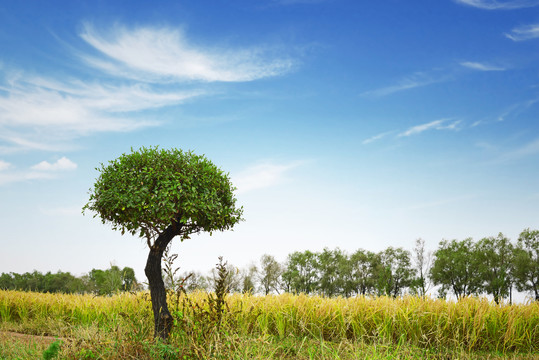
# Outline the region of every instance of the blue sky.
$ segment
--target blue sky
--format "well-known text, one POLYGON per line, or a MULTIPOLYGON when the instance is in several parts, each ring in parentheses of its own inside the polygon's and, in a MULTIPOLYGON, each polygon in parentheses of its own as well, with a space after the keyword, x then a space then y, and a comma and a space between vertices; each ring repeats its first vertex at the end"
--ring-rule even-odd
POLYGON ((240 268, 268 253, 282 260, 293 251, 339 247, 350 252, 362 248, 377 252, 391 246, 412 249, 415 239, 421 237, 434 250, 441 239, 479 238, 503 233, 515 240, 524 228, 539 228, 539 118, 539 1, 433 0, 364 2, 337 0, 234 0, 225 2, 195 1, 24 1, 4 1, 0 6, 0 200, 1 235, 0 272, 69 271, 78 275, 114 264, 134 267, 141 280, 147 253, 145 241, 120 234, 80 211, 98 174, 94 168, 134 148, 145 146, 176 147, 205 155, 232 176, 246 219, 231 232, 197 236, 173 246, 183 270, 209 271, 220 255, 240 268))

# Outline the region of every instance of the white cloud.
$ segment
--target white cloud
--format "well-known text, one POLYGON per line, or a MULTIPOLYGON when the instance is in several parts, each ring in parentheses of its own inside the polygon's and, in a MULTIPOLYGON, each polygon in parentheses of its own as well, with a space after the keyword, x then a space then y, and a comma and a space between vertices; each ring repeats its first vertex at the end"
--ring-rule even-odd
POLYGON ((388 132, 380 133, 362 141, 362 145, 366 145, 381 139, 392 133, 392 131, 390 131, 388 132))
POLYGON ((503 113, 498 116, 497 121, 501 122, 506 120, 508 118, 514 118, 518 116, 527 110, 539 101, 539 97, 538 99, 533 99, 519 103, 513 105, 507 108, 503 113))
POLYGON ((52 173, 39 171, 24 171, 22 172, 0 172, 0 185, 4 185, 10 183, 33 180, 42 179, 51 179, 55 177, 52 173))
POLYGON ((379 97, 389 95, 398 92, 412 89, 420 87, 427 86, 432 84, 441 82, 446 81, 451 77, 447 76, 449 75, 437 74, 438 71, 433 71, 429 72, 417 72, 400 80, 397 84, 373 90, 370 90, 362 93, 361 96, 370 96, 379 97))
POLYGON ((77 164, 65 157, 62 157, 52 164, 46 161, 43 161, 31 167, 33 170, 44 171, 57 171, 74 170, 77 168, 77 164))
POLYGON ((173 28, 165 28, 141 27, 131 30, 118 26, 106 34, 100 33, 94 29, 91 25, 87 24, 80 35, 85 41, 104 55, 106 59, 85 55, 82 56, 88 63, 110 73, 123 75, 132 78, 148 77, 156 81, 186 80, 235 82, 240 81, 248 81, 280 75, 291 70, 293 66, 293 62, 290 58, 273 56, 275 51, 259 47, 239 49, 232 49, 228 46, 221 48, 196 46, 189 42, 182 30, 173 28))
POLYGON ((528 25, 515 28, 511 30, 511 33, 504 35, 508 38, 514 41, 521 41, 539 38, 539 24, 531 24, 533 25, 528 25))
POLYGON ((204 94, 203 90, 162 90, 147 84, 116 85, 109 83, 87 83, 77 80, 64 81, 26 75, 20 72, 8 85, 0 85, 0 139, 12 145, 0 151, 5 152, 22 149, 52 151, 65 148, 64 143, 74 138, 99 132, 125 132, 160 124, 149 116, 141 120, 137 112, 181 104, 191 98, 204 94))
POLYGON ((505 68, 477 62, 461 62, 460 64, 461 66, 475 70, 482 71, 502 71, 506 70, 505 68))
POLYGON ((120 86, 84 83, 80 81, 64 82, 33 77, 25 77, 8 87, 0 87, 7 94, 0 97, 0 125, 22 126, 57 127, 79 133, 85 133, 99 131, 123 131, 150 125, 146 123, 136 122, 126 117, 125 113, 144 110, 182 103, 187 99, 201 94, 201 91, 159 92, 145 85, 137 84, 130 86, 120 86))
POLYGON ((208 93, 200 82, 223 81, 249 81, 285 73, 292 68, 293 61, 283 56, 278 56, 268 48, 258 47, 239 49, 193 46, 180 29, 142 27, 131 30, 118 26, 108 33, 96 30, 87 24, 81 34, 81 38, 96 49, 95 55, 79 52, 79 56, 89 64, 105 72, 100 74, 91 69, 95 75, 92 81, 74 78, 30 75, 24 71, 0 67, 0 153, 29 150, 59 151, 70 147, 71 140, 100 132, 125 132, 158 125, 160 121, 140 112, 180 105, 194 98, 208 93))
POLYGON ((285 181, 287 172, 297 167, 302 163, 296 162, 297 163, 283 164, 276 164, 266 163, 253 166, 243 171, 242 171, 232 178, 232 182, 238 188, 237 193, 244 193, 259 189, 271 187, 279 184, 285 181))
POLYGON ((531 156, 538 155, 539 153, 539 138, 537 138, 520 147, 513 149, 507 151, 498 158, 494 162, 502 162, 512 161, 531 156))
POLYGON ((27 169, 11 171, 5 171, 12 168, 11 164, 5 162, 0 160, 0 170, 5 170, 0 172, 0 186, 7 184, 27 181, 49 179, 53 179, 57 177, 57 172, 75 170, 78 165, 64 156, 53 163, 43 161, 27 169))
POLYGON ((11 166, 11 164, 2 160, 0 160, 0 171, 3 171, 9 169, 11 166))
POLYGON ((474 7, 482 9, 491 10, 501 10, 505 9, 506 10, 523 8, 534 7, 539 5, 539 0, 503 0, 499 1, 493 0, 453 0, 457 3, 474 7))
POLYGON ((411 127, 407 130, 399 134, 398 137, 405 137, 418 134, 428 130, 458 130, 458 125, 460 124, 460 120, 454 121, 448 124, 447 123, 448 119, 440 119, 431 122, 411 127))

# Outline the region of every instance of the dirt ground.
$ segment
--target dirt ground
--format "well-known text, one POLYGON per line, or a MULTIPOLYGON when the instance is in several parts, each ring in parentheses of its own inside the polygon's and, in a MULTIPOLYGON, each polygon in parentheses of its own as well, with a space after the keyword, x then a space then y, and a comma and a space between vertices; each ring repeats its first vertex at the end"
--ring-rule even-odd
POLYGON ((48 336, 31 335, 5 331, 0 331, 0 343, 12 341, 15 342, 23 343, 28 345, 32 344, 48 346, 53 342, 59 338, 48 336))

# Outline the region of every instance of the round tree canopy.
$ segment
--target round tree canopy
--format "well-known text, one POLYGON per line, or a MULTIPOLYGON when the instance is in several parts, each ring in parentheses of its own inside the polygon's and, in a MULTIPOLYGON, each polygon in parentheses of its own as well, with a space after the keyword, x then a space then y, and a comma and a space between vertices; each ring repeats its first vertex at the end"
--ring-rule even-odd
POLYGON ((146 238, 150 247, 157 236, 170 226, 176 226, 182 239, 188 238, 190 234, 206 231, 227 230, 241 220, 243 208, 236 208, 236 200, 233 193, 235 189, 231 183, 228 175, 203 156, 177 149, 166 150, 155 147, 150 147, 124 154, 107 165, 101 164, 100 175, 90 193, 90 199, 83 209, 93 211, 102 218, 103 223, 109 222, 115 230, 119 230, 146 238))

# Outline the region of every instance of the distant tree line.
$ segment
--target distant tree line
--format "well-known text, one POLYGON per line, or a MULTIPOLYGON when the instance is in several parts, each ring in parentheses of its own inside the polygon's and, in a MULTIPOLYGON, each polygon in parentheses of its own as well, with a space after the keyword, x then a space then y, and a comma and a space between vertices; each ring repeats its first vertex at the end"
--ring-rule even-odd
MULTIPOLYGON (((428 252, 422 239, 416 240, 413 251, 390 247, 377 253, 360 249, 350 254, 338 248, 333 250, 326 248, 320 252, 305 251, 290 253, 284 263, 279 263, 272 255, 264 254, 258 264, 253 264, 242 270, 228 264, 228 289, 232 292, 250 292, 264 294, 287 292, 331 296, 383 295, 395 297, 405 294, 425 296, 436 287, 438 297, 444 298, 450 293, 459 298, 463 296, 489 294, 498 303, 503 299, 512 299, 512 289, 529 293, 539 302, 539 230, 525 229, 514 244, 501 233, 496 237, 487 237, 475 242, 470 238, 462 240, 442 240, 435 252, 428 252)), ((214 270, 208 277, 198 272, 182 274, 176 277, 174 273, 165 274, 165 281, 168 287, 180 283, 188 292, 197 289, 212 290, 216 275, 214 270)))
MULTIPOLYGON (((227 263, 227 287, 229 292, 248 292, 266 295, 287 292, 294 293, 317 294, 330 297, 339 296, 347 297, 361 295, 379 296, 383 295, 395 297, 405 294, 424 296, 430 294, 436 286, 438 297, 444 298, 450 293, 458 298, 471 295, 489 294, 498 303, 503 299, 511 299, 513 289, 530 294, 539 302, 539 230, 525 229, 514 244, 501 233, 495 237, 487 237, 475 242, 470 238, 462 240, 442 240, 434 252, 426 251, 424 239, 417 239, 413 251, 390 247, 378 253, 360 249, 350 254, 338 248, 333 249, 326 248, 320 252, 304 251, 291 253, 283 263, 278 262, 272 255, 264 254, 258 262, 241 270, 227 263)), ((132 268, 112 266, 106 270, 94 269, 81 277, 76 277, 67 272, 48 273, 44 274, 37 271, 21 274, 3 272, 0 276, 0 289, 46 292, 79 293, 92 293, 98 295, 108 295, 121 291, 132 291, 142 289, 132 268)), ((211 291, 215 286, 217 272, 214 268, 208 276, 197 272, 178 274, 178 269, 173 266, 177 254, 169 254, 168 248, 164 255, 163 277, 167 288, 183 287, 187 291, 202 290, 211 291)))
POLYGON ((55 273, 48 272, 44 274, 36 270, 22 274, 12 273, 2 273, 0 276, 0 289, 5 290, 16 290, 55 293, 92 293, 98 295, 109 295, 121 291, 129 291, 141 288, 135 277, 135 273, 133 269, 129 267, 125 267, 121 269, 117 266, 113 265, 107 270, 94 269, 81 277, 77 277, 68 272, 59 271, 55 273))

